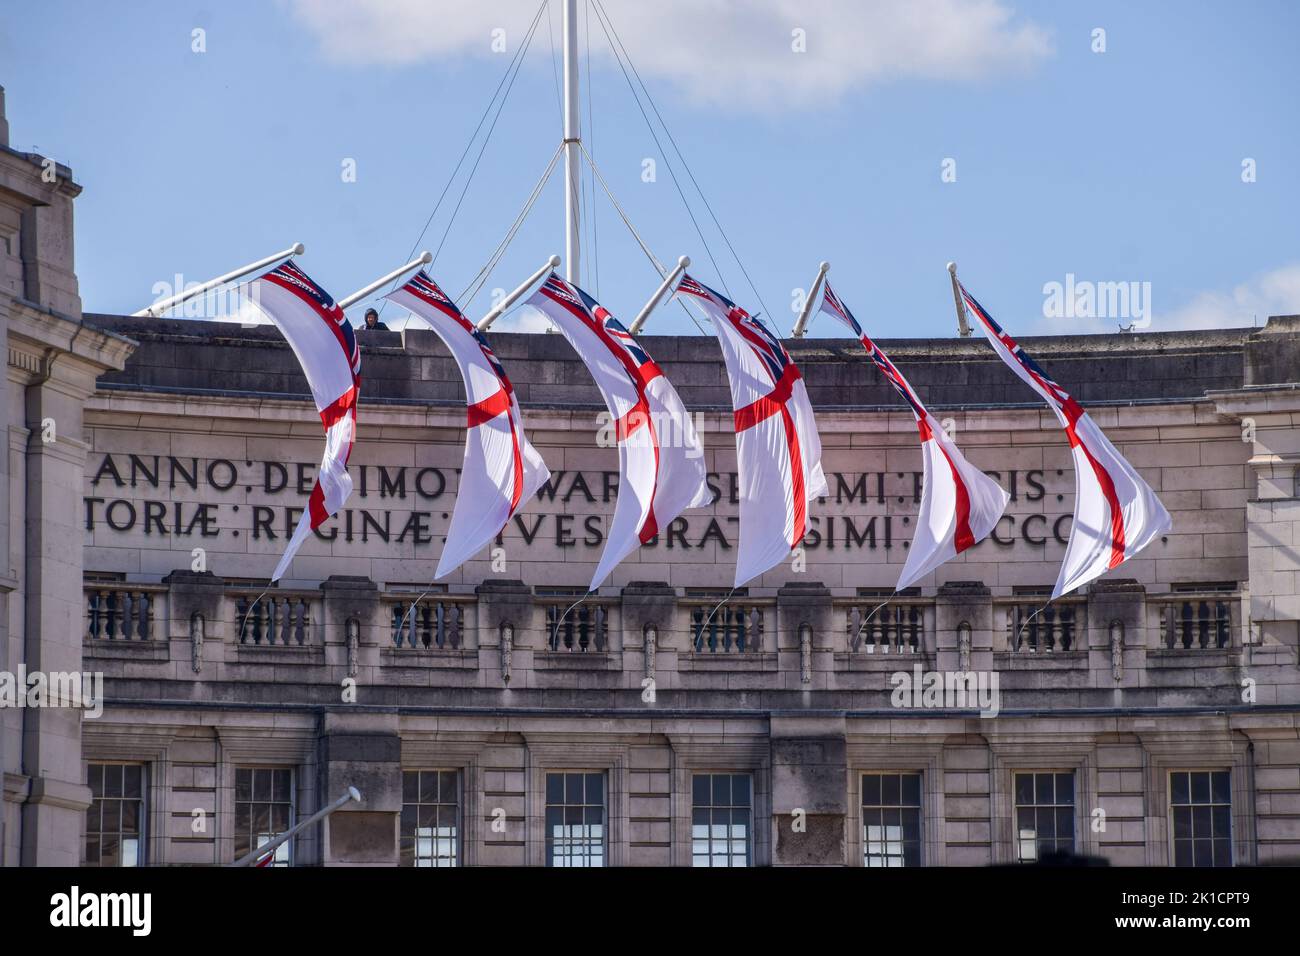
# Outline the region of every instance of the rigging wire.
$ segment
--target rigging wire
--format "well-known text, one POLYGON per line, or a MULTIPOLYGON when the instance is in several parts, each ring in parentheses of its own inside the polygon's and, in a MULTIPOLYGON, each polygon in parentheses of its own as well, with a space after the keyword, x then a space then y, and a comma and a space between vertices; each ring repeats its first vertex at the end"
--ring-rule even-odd
MULTIPOLYGON (((594 88, 591 81, 590 25, 590 0, 584 6, 584 38, 586 49, 586 83, 588 112, 587 139, 591 146, 591 154, 595 152, 594 135, 594 88)), ((593 268, 592 273, 594 279, 596 299, 600 298, 599 248, 598 241, 596 193, 596 184, 592 181, 588 186, 591 196, 588 206, 590 212, 591 246, 593 268)))
POLYGON ((484 154, 503 111, 505 104, 522 67, 523 57, 531 43, 534 33, 529 33, 520 49, 513 74, 501 98, 499 107, 486 133, 481 146, 442 236, 433 254, 430 266, 435 263, 448 237, 484 154))
POLYGON ((543 173, 504 237, 494 250, 486 263, 457 299, 465 307, 478 293, 487 280, 521 227, 550 178, 562 152, 563 143, 555 150, 543 173))
POLYGON ((674 170, 667 151, 663 146, 632 81, 611 33, 612 24, 606 26, 604 10, 599 1, 595 0, 597 18, 608 40, 616 61, 622 72, 640 112, 669 172, 672 181, 682 201, 686 211, 724 289, 730 298, 731 293, 715 257, 688 201, 674 170))
MULTIPOLYGON (((627 215, 618 202, 591 155, 580 144, 583 154, 587 160, 589 166, 624 223, 642 250, 661 277, 667 274, 669 270, 658 259, 648 245, 638 233, 627 215)), ((693 314, 679 298, 678 303, 700 333, 704 335, 709 335, 696 319, 693 314)))
MULTIPOLYGON (((763 310, 769 316, 774 316, 764 302, 759 292, 712 207, 700 186, 687 161, 656 105, 649 91, 636 69, 610 18, 609 27, 627 59, 628 64, 645 94, 646 99, 678 156, 685 171, 719 232, 763 310)), ((601 0, 590 0, 596 4, 598 15, 609 18, 601 0)))
MULTIPOLYGON (((425 223, 406 258, 411 259, 427 232, 480 132, 516 62, 520 58, 540 19, 541 14, 548 4, 550 0, 543 0, 535 14, 526 35, 526 40, 508 66, 487 104, 477 124, 425 223)), ((389 301, 382 298, 379 313, 380 317, 389 301)), ((394 280, 389 291, 395 289, 399 280, 394 280)))

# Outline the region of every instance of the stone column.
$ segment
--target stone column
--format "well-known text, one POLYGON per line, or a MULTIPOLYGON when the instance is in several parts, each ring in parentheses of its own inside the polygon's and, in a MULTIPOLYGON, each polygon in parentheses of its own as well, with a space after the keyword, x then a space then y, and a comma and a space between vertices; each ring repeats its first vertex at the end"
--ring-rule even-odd
POLYGON ((772 790, 773 865, 846 865, 847 761, 844 717, 806 717, 773 715, 770 724, 770 747, 772 790))
POLYGON ((326 664, 333 668, 335 673, 356 677, 361 683, 361 675, 379 666, 379 650, 383 645, 382 639, 376 640, 377 633, 386 636, 388 632, 380 618, 381 604, 377 585, 367 576, 333 575, 320 585, 323 598, 321 641, 324 647, 326 664), (358 675, 348 674, 348 620, 356 620, 359 626, 356 647, 358 675))
POLYGON ((826 685, 825 675, 833 671, 834 641, 839 635, 833 632, 831 596, 829 590, 820 582, 785 583, 777 592, 777 626, 776 645, 783 686, 804 689, 824 689, 826 685), (801 654, 801 630, 806 626, 811 629, 811 661, 805 661, 801 654), (806 682, 802 680, 802 672, 811 664, 811 679, 806 682))
POLYGON ((533 651, 530 636, 533 609, 531 589, 518 580, 504 580, 488 579, 477 587, 478 609, 480 679, 490 685, 516 687, 528 685, 533 651), (509 627, 513 646, 502 648, 502 627, 509 627))
POLYGON ((1091 685, 1098 688, 1113 689, 1123 686, 1139 686, 1146 663, 1145 616, 1146 611, 1145 588, 1134 579, 1107 579, 1093 582, 1088 589, 1087 630, 1076 638, 1087 649, 1091 685), (1117 638, 1121 646, 1112 651, 1112 637, 1117 638), (1119 624, 1118 632, 1111 627, 1119 624), (1118 670, 1120 680, 1114 679, 1118 670))
POLYGON ((364 797, 360 803, 349 803, 325 819, 322 860, 325 866, 395 866, 399 861, 399 832, 402 803, 401 744, 397 715, 336 713, 324 715, 318 750, 324 787, 319 797, 322 807, 343 795, 349 786, 356 787, 364 797))
POLYGON ((195 572, 187 570, 174 570, 162 580, 169 586, 168 599, 168 618, 165 635, 168 640, 176 642, 171 648, 171 657, 174 662, 191 661, 188 668, 178 666, 177 673, 201 674, 204 663, 216 663, 224 658, 224 623, 222 619, 222 602, 224 594, 224 580, 211 572, 195 572), (202 615, 204 641, 196 656, 192 644, 192 622, 195 614, 202 615))
POLYGON ((993 614, 991 590, 981 582, 950 582, 939 587, 935 610, 936 642, 935 668, 941 671, 993 671, 993 614), (964 623, 970 626, 969 668, 964 667, 963 648, 959 646, 959 627, 964 623))
MULTIPOLYGON (((81 515, 86 445, 83 439, 83 404, 95 388, 95 378, 109 363, 65 350, 78 347, 76 331, 62 348, 46 348, 38 374, 32 375, 25 389, 26 426, 23 588, 25 595, 23 662, 29 672, 81 672, 83 632, 85 628, 81 515)), ((85 786, 81 757, 81 710, 69 707, 26 708, 23 713, 22 766, 31 783, 22 809, 22 865, 77 865, 80 858, 79 834, 91 791, 85 786)), ((94 355, 106 336, 51 315, 46 333, 68 327, 79 330, 87 340, 83 348, 94 355)), ((36 331, 33 316, 23 331, 36 331)), ((13 355, 15 329, 10 329, 10 348, 13 355)))
POLYGON ((634 581, 624 587, 621 593, 622 648, 628 686, 642 690, 646 679, 652 680, 657 691, 675 676, 675 650, 673 638, 676 620, 677 599, 675 589, 665 583, 634 581), (654 650, 648 654, 647 629, 652 631, 654 650), (658 660, 661 650, 664 654, 664 661, 658 660))

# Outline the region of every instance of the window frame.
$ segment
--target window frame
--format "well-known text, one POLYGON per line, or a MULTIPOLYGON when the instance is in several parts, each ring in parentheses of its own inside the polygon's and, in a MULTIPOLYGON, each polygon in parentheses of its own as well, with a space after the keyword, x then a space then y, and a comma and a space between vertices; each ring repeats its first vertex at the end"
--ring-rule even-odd
MULTIPOLYGON (((238 843, 240 836, 237 827, 239 801, 238 796, 238 777, 241 770, 252 771, 254 787, 256 782, 256 771, 286 771, 289 775, 289 821, 285 833, 298 824, 299 775, 297 766, 273 763, 239 762, 232 764, 231 812, 232 845, 234 849, 234 859, 242 859, 238 843)), ((280 845, 285 848, 286 859, 282 862, 273 858, 266 868, 291 868, 298 865, 297 835, 280 845)), ((254 806, 259 802, 254 797, 247 802, 254 806)), ((272 799, 267 805, 274 805, 282 802, 272 799)), ((258 847, 250 846, 246 852, 253 852, 258 847)), ((279 846, 274 853, 279 854, 279 846)))
MULTIPOLYGON (((439 866, 437 862, 440 858, 436 856, 429 858, 434 861, 430 866, 421 867, 417 854, 410 868, 414 869, 429 868, 458 868, 465 865, 466 821, 467 816, 465 803, 466 785, 466 770, 460 766, 421 766, 415 767, 401 766, 403 791, 402 812, 409 806, 448 806, 446 803, 428 804, 424 803, 408 804, 405 799, 405 775, 409 773, 421 774, 428 773, 450 773, 454 775, 456 792, 454 805, 456 834, 454 838, 455 848, 451 863, 447 866, 439 866)), ((397 860, 399 868, 408 868, 402 863, 403 843, 406 838, 403 833, 401 820, 399 815, 398 831, 397 860)), ((439 783, 439 796, 441 797, 441 783, 439 783)), ((411 838, 418 841, 419 836, 411 838)))
MULTIPOLYGON (((731 862, 733 855, 729 846, 734 838, 729 834, 723 839, 728 845, 725 855, 727 859, 726 868, 751 868, 755 866, 755 850, 756 840, 755 807, 757 800, 757 781, 755 771, 728 769, 717 770, 698 768, 687 771, 688 780, 690 841, 688 850, 689 864, 692 868, 714 868, 712 861, 718 854, 712 852, 714 838, 711 832, 705 837, 710 851, 704 856, 709 862, 701 866, 695 862, 699 854, 695 854, 694 814, 700 807, 695 801, 694 789, 696 777, 710 777, 710 803, 705 806, 711 811, 725 809, 712 801, 712 777, 747 778, 749 783, 748 817, 745 836, 745 862, 738 866, 731 862)), ((733 811, 738 808, 733 801, 724 808, 733 811)), ((731 785, 734 791, 734 778, 731 785)))
MULTIPOLYGON (((1022 839, 1019 832, 1019 810, 1023 808, 1051 808, 1058 811, 1067 805, 1057 802, 1043 804, 1037 803, 1037 780, 1033 783, 1034 802, 1030 804, 1019 804, 1016 795, 1016 777, 1026 775, 1036 778, 1040 775, 1057 775, 1069 774, 1072 779, 1072 802, 1069 806, 1071 823, 1070 853, 1075 856, 1082 855, 1079 812, 1081 785, 1078 768, 1053 768, 1047 767, 1023 768, 1015 767, 1010 770, 1010 791, 1011 829, 1013 862, 1023 865, 1039 863, 1042 858, 1037 846, 1039 837, 1035 836, 1035 856, 1031 859, 1024 858, 1021 853, 1022 839)), ((1056 782, 1053 778, 1053 800, 1057 801, 1056 782)), ((1060 836, 1052 836, 1054 843, 1060 843, 1060 836)), ((1059 847, 1054 847, 1054 851, 1059 851, 1059 847)))
MULTIPOLYGON (((542 791, 540 795, 542 803, 542 834, 543 866, 547 868, 606 868, 612 865, 610 861, 610 789, 611 785, 609 770, 602 768, 583 768, 579 767, 555 768, 547 767, 542 770, 542 791), (568 802, 566 779, 562 804, 552 804, 548 797, 549 777, 558 775, 566 778, 570 776, 600 776, 602 780, 602 807, 600 867, 555 867, 550 861, 553 855, 552 837, 547 819, 547 812, 554 806, 565 808, 580 806, 584 808, 596 805, 591 803, 573 804, 568 802)), ((587 781, 583 781, 583 800, 587 799, 587 781)), ((592 855, 588 853, 583 858, 588 860, 592 855)))
MULTIPOLYGON (((137 860, 131 867, 144 867, 152 864, 149 842, 152 837, 152 828, 150 824, 152 775, 150 761, 108 758, 88 758, 83 761, 87 773, 86 786, 90 787, 90 767, 139 767, 141 772, 139 804, 136 835, 137 860)), ((86 814, 83 810, 80 857, 79 865, 88 868, 105 868, 101 862, 91 864, 87 859, 87 844, 91 836, 86 814)), ((116 832, 120 842, 122 834, 119 813, 119 824, 116 832)), ((128 798, 120 796, 106 798, 122 802, 128 798)), ((95 832, 102 838, 104 832, 101 819, 101 828, 95 832)), ((119 861, 116 868, 131 868, 119 861)), ((93 805, 95 799, 92 792, 92 800, 87 810, 93 805)), ((106 799, 102 793, 100 799, 106 799)))
MULTIPOLYGON (((864 802, 864 780, 868 777, 896 776, 900 778, 900 802, 901 798, 901 776, 914 776, 918 778, 918 792, 917 803, 913 806, 900 803, 896 805, 872 804, 871 809, 915 809, 917 813, 917 862, 915 868, 926 867, 926 835, 928 828, 926 823, 927 775, 922 769, 886 768, 870 768, 855 771, 857 786, 855 801, 857 814, 858 865, 868 869, 906 868, 906 856, 899 857, 905 861, 898 867, 884 866, 871 866, 867 861, 869 843, 864 832, 866 825, 865 812, 869 807, 864 802)), ((884 858, 888 859, 889 855, 885 853, 884 858)))
MULTIPOLYGON (((1174 774, 1228 773, 1228 804, 1229 831, 1228 838, 1229 862, 1225 868, 1232 868, 1239 865, 1236 845, 1238 824, 1235 819, 1236 805, 1234 790, 1237 775, 1233 771, 1233 767, 1229 765, 1173 767, 1164 768, 1163 776, 1165 784, 1164 798, 1166 831, 1168 848, 1168 864, 1171 868, 1186 869, 1204 869, 1208 867, 1197 867, 1194 862, 1190 867, 1180 867, 1176 862, 1177 839, 1175 835, 1173 791, 1172 780, 1174 774)), ((1180 804, 1180 806, 1223 806, 1212 802, 1207 804, 1180 804)), ((1208 869, 1221 868, 1212 864, 1208 869)))

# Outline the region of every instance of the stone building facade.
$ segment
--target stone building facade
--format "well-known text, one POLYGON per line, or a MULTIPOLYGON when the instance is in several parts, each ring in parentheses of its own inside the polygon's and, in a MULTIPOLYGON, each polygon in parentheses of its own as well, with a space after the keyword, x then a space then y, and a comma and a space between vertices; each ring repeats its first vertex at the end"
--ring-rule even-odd
MULTIPOLYGON (((1261 329, 1042 338, 1024 344, 1072 392, 1154 487, 1175 519, 1172 532, 1119 570, 1042 612, 1068 537, 1074 490, 1068 446, 1057 422, 978 340, 908 340, 884 345, 973 461, 1003 482, 1013 499, 995 535, 882 608, 903 563, 919 496, 916 428, 853 342, 792 342, 817 414, 831 494, 816 506, 803 550, 726 601, 736 540, 735 459, 725 372, 712 339, 646 336, 645 343, 697 417, 715 502, 676 521, 566 615, 589 581, 617 492, 617 453, 602 444, 601 403, 588 374, 559 335, 493 335, 553 480, 487 551, 441 583, 428 585, 456 495, 465 413, 456 367, 431 332, 363 332, 362 398, 349 506, 306 545, 278 588, 265 585, 311 487, 322 430, 292 355, 273 328, 78 314, 68 241, 50 292, 22 256, 0 298, 10 340, 9 514, 10 570, 5 663, 61 660, 105 676, 103 714, 5 711, 5 861, 222 865, 355 786, 365 795, 277 852, 277 862, 301 865, 988 865, 1072 850, 1121 864, 1264 863, 1300 859, 1300 317, 1274 317, 1261 329), (61 398, 57 466, 35 435, 44 412, 40 367, 15 371, 15 328, 39 327, 71 355, 53 364, 61 398)), ((3 153, 7 169, 40 178, 37 160, 3 153)), ((75 188, 63 180, 50 194, 69 211, 75 188)), ((19 208, 24 250, 42 248, 19 208)))

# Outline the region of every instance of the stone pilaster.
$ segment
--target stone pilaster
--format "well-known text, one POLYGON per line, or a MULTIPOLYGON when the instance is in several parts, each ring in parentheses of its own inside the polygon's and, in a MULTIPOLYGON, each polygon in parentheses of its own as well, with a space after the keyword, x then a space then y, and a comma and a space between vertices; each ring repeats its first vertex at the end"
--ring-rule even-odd
POLYGON ((323 597, 322 642, 325 646, 327 663, 347 674, 349 666, 348 621, 356 621, 358 626, 355 652, 358 673, 379 666, 379 650, 383 642, 377 639, 383 631, 384 622, 380 620, 380 604, 378 586, 367 576, 332 575, 319 586, 323 597))
POLYGON ((834 670, 834 643, 840 636, 832 627, 833 610, 830 591, 820 582, 785 583, 777 592, 777 632, 775 641, 764 649, 778 651, 779 669, 800 675, 793 684, 810 689, 826 686, 826 676, 834 670), (800 644, 806 630, 811 632, 810 646, 806 653, 800 644), (806 672, 809 680, 801 679, 806 672))
POLYGON ((939 588, 935 612, 935 668, 941 671, 993 671, 993 612, 991 590, 981 582, 949 582, 939 588), (961 640, 963 623, 970 626, 969 660, 965 659, 964 648, 961 640))
POLYGON ((397 864, 402 800, 401 742, 396 715, 331 713, 324 716, 318 751, 324 786, 319 798, 322 805, 327 805, 354 787, 363 795, 361 803, 349 803, 325 819, 323 862, 324 866, 392 866, 397 864))
POLYGON ((1096 687, 1111 688, 1139 686, 1146 663, 1146 638, 1145 633, 1146 599, 1145 588, 1134 579, 1106 579, 1092 582, 1088 590, 1086 635, 1082 634, 1077 639, 1086 642, 1091 684, 1096 687))
POLYGON ((846 861, 847 755, 844 718, 773 716, 771 720, 770 757, 772 788, 773 865, 844 865, 846 861))

